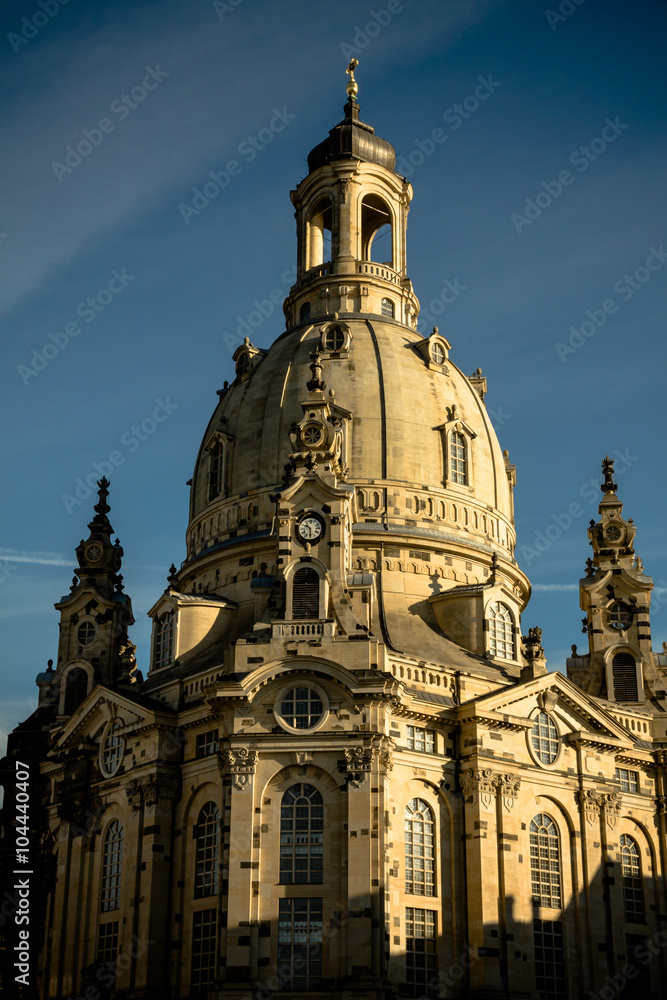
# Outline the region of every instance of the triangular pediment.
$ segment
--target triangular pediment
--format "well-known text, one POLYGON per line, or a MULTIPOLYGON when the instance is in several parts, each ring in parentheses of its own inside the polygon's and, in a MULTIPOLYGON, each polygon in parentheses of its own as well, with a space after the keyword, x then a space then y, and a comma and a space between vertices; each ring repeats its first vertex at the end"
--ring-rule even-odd
POLYGON ((146 705, 129 695, 97 684, 58 732, 50 753, 54 755, 84 743, 96 741, 111 720, 116 719, 122 720, 123 728, 119 733, 131 732, 148 725, 160 722, 170 724, 173 720, 173 714, 162 707, 146 705))
POLYGON ((632 746, 633 742, 627 731, 614 717, 561 674, 555 672, 496 691, 459 706, 458 714, 462 721, 466 719, 477 719, 482 723, 486 718, 492 725, 495 719, 502 729, 504 718, 510 728, 530 728, 536 708, 544 708, 557 714, 563 732, 569 732, 571 739, 579 735, 584 742, 588 739, 612 749, 632 746))

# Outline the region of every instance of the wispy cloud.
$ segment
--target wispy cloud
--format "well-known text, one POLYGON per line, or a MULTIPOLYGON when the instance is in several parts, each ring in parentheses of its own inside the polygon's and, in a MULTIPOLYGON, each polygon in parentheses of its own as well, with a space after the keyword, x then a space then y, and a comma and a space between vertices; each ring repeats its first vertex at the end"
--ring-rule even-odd
POLYGON ((5 548, 0 548, 0 562, 27 563, 42 565, 67 566, 72 566, 72 558, 68 559, 59 554, 39 551, 31 552, 5 548))

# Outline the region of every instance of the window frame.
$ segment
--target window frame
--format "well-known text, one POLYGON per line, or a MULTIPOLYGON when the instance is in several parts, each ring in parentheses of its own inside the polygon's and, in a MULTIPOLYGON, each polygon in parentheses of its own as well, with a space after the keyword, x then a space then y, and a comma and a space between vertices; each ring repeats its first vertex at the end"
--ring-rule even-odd
POLYGON ((531 892, 534 904, 544 908, 562 910, 563 904, 563 879, 561 841, 560 832, 556 821, 548 813, 538 813, 531 820, 529 826, 529 849, 531 884, 531 892), (547 844, 542 844, 539 840, 541 829, 547 830, 547 844), (556 894, 553 887, 557 887, 557 903, 554 902, 556 894), (548 886, 548 892, 543 892, 544 886, 548 886), (552 857, 555 850, 556 858, 552 857))
POLYGON ((326 724, 329 714, 329 701, 326 693, 323 688, 309 679, 305 680, 298 680, 293 678, 290 683, 284 686, 277 694, 274 704, 274 716, 283 729, 292 734, 310 734, 316 732, 326 724), (284 717, 282 713, 282 705, 291 691, 300 688, 308 688, 318 696, 322 705, 322 713, 317 722, 306 728, 292 726, 284 717))
POLYGON ((281 796, 280 809, 279 880, 279 885, 322 885, 324 880, 324 839, 325 819, 324 801, 321 791, 314 785, 309 782, 296 782, 288 787, 281 796), (285 802, 289 795, 293 796, 293 801, 285 802), (291 861, 289 867, 283 865, 283 861, 291 861), (303 809, 307 809, 307 816, 303 815, 303 809), (319 815, 312 812, 319 809, 319 815), (300 804, 305 799, 307 805, 300 804), (305 861, 305 866, 299 865, 305 861))
POLYGON ((485 621, 487 625, 487 655, 496 659, 508 660, 516 663, 517 652, 516 629, 515 616, 511 608, 501 600, 490 601, 485 610, 485 621), (507 613, 507 619, 502 618, 502 624, 509 627, 511 639, 511 656, 503 655, 494 650, 492 643, 496 645, 496 651, 498 640, 507 646, 507 638, 498 639, 497 635, 493 634, 492 623, 497 627, 498 619, 494 617, 494 608, 504 609, 507 613))
POLYGON ((114 737, 114 730, 123 728, 124 724, 120 718, 114 718, 106 726, 100 743, 99 762, 100 770, 105 777, 110 778, 117 774, 121 767, 125 752, 125 741, 123 736, 114 737), (110 753, 116 748, 120 748, 117 755, 110 753))
POLYGON ((438 911, 419 907, 409 907, 405 906, 405 960, 406 982, 411 996, 418 997, 425 995, 429 981, 437 975, 438 959, 437 951, 438 941, 438 911), (423 927, 424 935, 418 935, 414 933, 418 920, 423 927), (424 942, 421 948, 414 946, 417 941, 424 942), (417 963, 419 959, 423 960, 423 967, 418 968, 417 963), (430 949, 425 943, 431 942, 430 949))
POLYGON ((176 634, 176 614, 174 608, 168 608, 154 619, 155 625, 154 629, 153 642, 152 669, 159 670, 174 662, 175 658, 176 634), (165 648, 163 633, 169 626, 169 634, 167 643, 165 648), (168 654, 165 658, 165 649, 168 654))
MULTIPOLYGON (((533 722, 531 729, 526 733, 529 749, 534 761, 540 766, 547 769, 557 765, 562 749, 562 738, 557 723, 551 714, 540 708, 531 718, 533 722), (549 744, 556 742, 555 756, 546 761, 541 755, 544 749, 541 745, 544 740, 549 744), (536 734, 534 729, 541 726, 542 717, 546 718, 547 735, 543 735, 539 730, 536 734), (540 746, 536 747, 533 740, 539 740, 540 746)), ((551 748, 548 755, 551 756, 551 748)))
POLYGON ((323 960, 324 930, 324 897, 283 897, 279 899, 278 909, 277 964, 281 971, 288 971, 288 976, 282 980, 280 988, 295 993, 321 989, 324 965, 323 960), (298 913, 305 913, 305 922, 297 917, 298 913), (305 932, 306 943, 298 940, 299 936, 303 937, 305 932), (305 931, 299 928, 300 923, 305 926, 305 931), (289 931, 289 940, 284 939, 289 931), (295 976, 295 971, 304 974, 295 976), (296 980, 306 980, 303 983, 296 980))
POLYGON ((621 856, 621 865, 623 892, 625 923, 646 925, 646 904, 643 883, 640 845, 630 834, 622 833, 619 840, 619 848, 621 856))
POLYGON ((117 818, 111 820, 104 834, 102 842, 102 854, 100 884, 100 901, 99 910, 102 914, 120 910, 122 882, 123 853, 125 838, 123 823, 117 818))
POLYGON ((413 797, 404 807, 404 865, 405 869, 404 890, 406 894, 432 899, 437 898, 437 881, 436 848, 437 842, 435 813, 429 803, 419 797, 413 797), (416 878, 420 873, 424 877, 416 878), (415 822, 419 826, 415 830, 415 822))
POLYGON ((199 811, 195 828, 195 838, 194 899, 217 897, 219 888, 220 876, 221 832, 221 815, 219 806, 211 799, 203 805, 199 811))

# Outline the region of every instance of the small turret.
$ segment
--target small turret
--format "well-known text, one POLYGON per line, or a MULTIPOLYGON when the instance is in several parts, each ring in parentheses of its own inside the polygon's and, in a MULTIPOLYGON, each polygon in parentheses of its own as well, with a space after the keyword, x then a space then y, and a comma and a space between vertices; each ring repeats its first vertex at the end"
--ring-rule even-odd
POLYGON ((585 575, 580 581, 580 605, 585 614, 581 631, 588 636, 588 654, 574 653, 567 661, 568 676, 579 686, 592 695, 623 703, 640 703, 665 697, 665 680, 658 673, 657 661, 651 651, 650 618, 650 601, 654 581, 644 574, 643 566, 634 549, 636 530, 632 520, 623 518, 623 504, 618 498, 613 472, 613 461, 607 457, 602 462, 603 479, 598 521, 591 520, 587 535, 594 554, 586 562, 585 575))
POLYGON ((97 682, 111 687, 121 681, 133 683, 136 667, 127 630, 134 622, 130 598, 123 591, 123 578, 119 571, 122 564, 123 550, 118 539, 112 541, 113 528, 108 517, 110 509, 108 504, 109 482, 104 476, 98 483, 98 501, 94 508, 95 514, 88 527, 91 534, 76 547, 77 566, 70 591, 55 606, 61 613, 59 647, 55 677, 59 693, 57 715, 70 715, 97 682))

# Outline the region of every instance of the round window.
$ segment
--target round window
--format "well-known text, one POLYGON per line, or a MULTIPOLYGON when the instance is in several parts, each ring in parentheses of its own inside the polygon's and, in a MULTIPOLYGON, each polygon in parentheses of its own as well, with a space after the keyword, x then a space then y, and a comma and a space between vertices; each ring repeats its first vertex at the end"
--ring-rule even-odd
POLYGON ((433 361, 437 364, 442 365, 445 360, 445 352, 443 346, 437 341, 432 344, 431 354, 433 361))
POLYGON ((118 730, 122 727, 122 723, 119 719, 110 724, 107 730, 105 738, 102 745, 102 768, 105 774, 110 777, 118 771, 124 755, 124 739, 119 735, 118 730))
POLYGON ((318 426, 313 424, 309 424, 302 430, 302 438, 305 445, 311 447, 315 447, 321 443, 323 436, 321 428, 318 426))
POLYGON ((608 623, 610 627, 619 630, 625 630, 629 628, 632 622, 633 614, 630 606, 622 602, 616 602, 607 610, 608 623))
POLYGON ((560 740, 557 728, 551 717, 546 712, 541 712, 536 716, 530 735, 530 744, 533 754, 539 762, 545 765, 552 765, 558 756, 560 748, 560 740))
POLYGON ((94 639, 97 631, 95 625, 89 621, 85 621, 79 626, 77 634, 78 640, 81 645, 89 645, 94 639))
POLYGON ((324 336, 324 346, 327 351, 339 351, 343 348, 345 341, 345 333, 341 326, 335 326, 328 329, 324 336))
POLYGON ((288 688, 278 697, 278 715, 283 724, 289 729, 303 731, 312 729, 322 722, 325 716, 324 693, 311 686, 302 685, 288 688))

